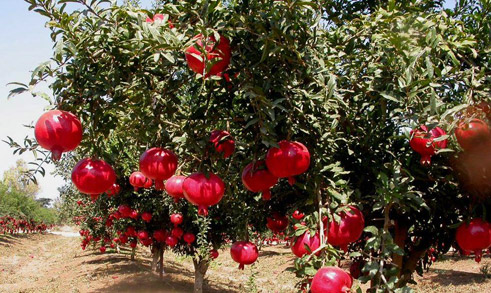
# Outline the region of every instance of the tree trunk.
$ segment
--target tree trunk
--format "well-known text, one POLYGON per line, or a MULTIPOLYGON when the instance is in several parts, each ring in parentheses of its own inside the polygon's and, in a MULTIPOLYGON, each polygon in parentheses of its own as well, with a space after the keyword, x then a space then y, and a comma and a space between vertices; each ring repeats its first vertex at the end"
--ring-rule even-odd
MULTIPOLYGON (((395 235, 394 242, 403 250, 404 250, 408 232, 408 228, 396 221, 395 224, 395 235)), ((399 269, 399 277, 402 275, 403 263, 404 256, 394 253, 393 256, 393 262, 399 269)))
POLYGON ((195 270, 195 276, 194 293, 201 293, 203 292, 203 288, 204 278, 206 274, 207 270, 209 266, 209 262, 204 260, 200 260, 199 262, 194 259, 193 258, 193 262, 195 270))
POLYGON ((152 257, 151 270, 154 271, 158 271, 158 266, 159 254, 159 250, 156 246, 152 247, 152 257))
POLYGON ((131 260, 134 261, 135 259, 136 248, 132 248, 131 256, 131 260))
POLYGON ((411 280, 412 274, 416 269, 418 262, 426 252, 428 248, 424 248, 426 249, 415 250, 410 253, 409 257, 405 263, 401 270, 401 275, 400 279, 397 284, 398 289, 399 288, 407 284, 408 281, 411 280))
POLYGON ((164 272, 165 274, 164 270, 163 263, 164 252, 164 248, 161 246, 159 249, 159 256, 160 254, 159 263, 159 275, 162 279, 164 272))

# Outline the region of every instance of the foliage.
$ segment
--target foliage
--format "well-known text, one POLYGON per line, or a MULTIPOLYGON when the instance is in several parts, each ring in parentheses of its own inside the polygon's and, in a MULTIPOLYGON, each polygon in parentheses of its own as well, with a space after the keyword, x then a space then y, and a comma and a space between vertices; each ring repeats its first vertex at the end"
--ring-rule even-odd
MULTIPOLYGON (((119 232, 131 225, 150 231, 161 228, 171 229, 168 215, 179 210, 186 217, 182 228, 198 236, 192 247, 181 244, 174 249, 195 257, 196 262, 209 262, 208 250, 222 245, 228 240, 247 239, 251 229, 260 233, 265 230, 266 217, 275 212, 289 214, 297 208, 306 214, 306 228, 298 224, 297 237, 308 228, 313 233, 331 220, 337 221, 344 205, 353 202, 363 208, 367 225, 361 242, 351 245, 352 257, 364 262, 362 281, 371 281, 372 292, 401 291, 411 279, 411 273, 423 265, 418 262, 432 244, 442 251, 452 245, 455 226, 466 218, 486 215, 484 207, 489 204, 489 196, 478 202, 456 177, 458 145, 451 134, 461 117, 472 115, 486 120, 482 111, 466 111, 482 101, 489 101, 489 45, 480 41, 488 39, 489 25, 484 20, 489 2, 461 1, 456 11, 441 11, 441 1, 199 1, 160 1, 153 12, 130 5, 118 6, 107 1, 59 0, 26 0, 35 11, 47 17, 55 44, 53 58, 34 70, 30 86, 52 77, 53 106, 76 113, 85 127, 84 139, 75 153, 58 166, 67 179, 72 163, 88 156, 102 158, 116 168, 122 190, 117 197, 102 196, 96 203, 67 189, 67 201, 84 200, 78 211, 86 217, 85 227, 101 238, 113 236, 103 222, 121 203, 129 204, 140 212, 152 210, 154 218, 150 224, 128 219, 115 222, 114 229, 119 232), (198 217, 195 207, 183 201, 177 204, 160 192, 150 190, 134 193, 128 182, 129 175, 138 168, 138 158, 147 149, 155 146, 170 148, 179 156, 179 172, 186 175, 197 171, 214 172, 225 181, 227 188, 225 198, 210 210, 209 218, 198 217), (309 171, 299 176, 294 187, 283 180, 273 188, 272 200, 267 202, 245 190, 240 183, 241 169, 252 160, 262 159, 269 148, 282 139, 299 141, 307 146, 312 156, 309 171), (219 33, 230 39, 233 53, 231 66, 226 73, 232 80, 218 76, 205 79, 189 70, 185 64, 184 51, 199 33, 209 36, 219 33), (443 127, 449 134, 450 146, 436 155, 430 168, 419 166, 418 157, 408 146, 409 130, 422 124, 443 127), (228 130, 238 143, 232 159, 224 159, 217 155, 208 141, 210 132, 216 129, 228 130), (155 13, 162 13, 165 21, 148 23, 144 20, 155 13), (72 2, 82 3, 84 8, 70 12, 66 7, 72 2)), ((312 278, 318 268, 347 256, 326 243, 320 257, 309 255, 295 262, 295 269, 302 283, 312 278)), ((19 83, 13 94, 29 89, 19 83)))

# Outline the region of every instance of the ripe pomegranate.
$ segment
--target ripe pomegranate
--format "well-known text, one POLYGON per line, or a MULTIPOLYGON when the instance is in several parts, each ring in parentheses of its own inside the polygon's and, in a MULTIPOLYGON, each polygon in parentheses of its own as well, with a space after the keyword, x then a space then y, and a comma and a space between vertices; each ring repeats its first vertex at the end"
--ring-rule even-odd
POLYGON ((256 245, 250 242, 242 241, 238 241, 233 244, 230 250, 231 256, 233 260, 239 264, 239 269, 244 270, 244 265, 248 265, 253 263, 257 260, 258 256, 258 251, 256 245))
POLYGON ((146 180, 143 186, 143 188, 148 189, 150 189, 152 187, 153 183, 151 179, 147 178, 146 179, 146 180))
POLYGON ((462 223, 457 230, 456 235, 456 239, 459 246, 464 252, 467 256, 470 252, 474 252, 476 262, 480 262, 482 255, 482 250, 484 250, 491 246, 491 224, 488 223, 479 218, 475 218, 468 223, 462 223))
POLYGON ((337 293, 350 292, 353 281, 352 277, 348 273, 341 269, 337 267, 323 267, 317 271, 312 281, 311 286, 311 293, 337 293))
POLYGON ((230 63, 231 53, 230 43, 228 39, 220 35, 220 39, 218 43, 213 34, 206 40, 206 44, 203 43, 203 34, 198 34, 193 38, 194 44, 186 49, 185 56, 189 68, 196 73, 201 74, 206 78, 212 75, 217 75, 222 72, 225 71, 230 63), (202 49, 207 54, 203 55, 202 49))
POLYGON ((143 173, 139 172, 134 172, 130 175, 129 180, 130 184, 134 187, 134 191, 137 192, 139 188, 140 188, 144 187, 145 183, 146 183, 147 179, 143 173))
POLYGON ((166 149, 158 148, 151 148, 141 155, 139 164, 140 166, 140 170, 147 178, 155 180, 155 189, 160 190, 164 190, 164 185, 163 181, 171 177, 175 172, 178 164, 176 155, 171 151, 166 149))
POLYGON ((104 246, 100 247, 100 251, 101 253, 105 253, 106 252, 106 248, 107 247, 104 246))
POLYGON ((166 181, 165 185, 165 189, 168 194, 172 197, 173 197, 175 202, 177 202, 182 198, 184 198, 183 189, 183 183, 186 178, 185 176, 178 175, 174 175, 166 181))
POLYGON ((424 166, 429 166, 431 163, 431 156, 435 155, 437 150, 446 148, 448 140, 444 140, 435 142, 434 139, 444 135, 446 135, 446 133, 442 128, 436 127, 430 130, 425 125, 421 125, 420 128, 411 130, 411 134, 410 145, 412 149, 421 155, 420 163, 424 166))
POLYGON ((198 215, 208 216, 208 206, 214 205, 219 203, 222 198, 224 194, 225 189, 225 185, 223 181, 216 175, 212 173, 209 173, 209 178, 202 173, 194 173, 186 178, 183 184, 183 192, 186 199, 191 203, 198 206, 198 215))
POLYGON ((278 182, 278 178, 271 174, 268 170, 263 160, 258 161, 250 163, 243 169, 242 176, 242 181, 244 185, 249 191, 256 192, 262 192, 262 196, 263 200, 270 200, 271 196, 270 188, 278 182))
POLYGON ((81 123, 75 115, 69 112, 60 110, 52 110, 43 114, 38 120, 35 126, 35 137, 40 146, 52 152, 52 158, 55 162, 60 159, 63 152, 67 152, 75 149, 81 143, 83 131, 81 123))
MULTIPOLYGON (((312 238, 309 231, 307 231, 296 239, 294 244, 291 249, 292 249, 292 251, 297 257, 301 257, 306 254, 310 254, 310 252, 304 247, 307 246, 310 250, 312 252, 315 250, 320 247, 320 239, 318 233, 316 233, 312 238)), ((316 253, 316 255, 320 255, 320 251, 316 253)))
POLYGON ((115 183, 106 191, 106 193, 108 196, 108 197, 117 195, 117 193, 118 195, 121 189, 119 184, 115 183))
POLYGON ((235 142, 233 138, 230 134, 229 132, 221 130, 214 130, 211 134, 209 141, 214 145, 215 149, 218 153, 222 153, 224 154, 224 158, 228 158, 231 154, 232 155, 235 149, 235 142))
POLYGON ((287 177, 290 184, 291 185, 295 184, 295 180, 294 176, 302 174, 309 168, 310 162, 310 154, 307 148, 302 143, 283 140, 279 142, 279 148, 274 147, 269 149, 266 156, 266 165, 271 174, 277 177, 282 178, 287 177))
POLYGON ((138 211, 134 210, 132 210, 129 217, 136 220, 138 217, 139 216, 138 211))
POLYGON ((346 211, 341 212, 340 216, 341 218, 340 222, 332 221, 329 224, 328 241, 331 245, 340 247, 345 251, 347 251, 347 247, 350 243, 354 242, 359 239, 363 231, 364 227, 364 219, 363 215, 359 209, 354 206, 349 205, 346 211))
POLYGON ((174 227, 171 231, 171 235, 178 239, 181 239, 182 235, 183 237, 184 232, 181 228, 176 226, 177 227, 174 227))
POLYGON ((304 214, 297 210, 296 209, 292 215, 293 218, 297 220, 301 220, 304 216, 304 214))
POLYGON ((191 245, 195 240, 195 235, 192 233, 191 233, 188 232, 183 235, 183 240, 189 245, 191 245))
POLYGON ((487 141, 491 138, 491 134, 489 128, 487 124, 481 120, 477 119, 472 119, 469 123, 464 122, 460 123, 458 127, 455 131, 455 135, 460 146, 466 151, 470 151, 476 146, 481 144, 487 141))
POLYGON ((130 242, 130 247, 132 248, 136 248, 137 244, 137 242, 138 241, 134 240, 130 242))
POLYGON ((175 225, 174 226, 180 225, 183 221, 183 215, 179 213, 175 213, 170 216, 170 218, 171 222, 175 225))
POLYGON ((147 231, 139 231, 137 234, 138 239, 142 240, 150 238, 149 237, 149 235, 147 231))
POLYGON ((129 226, 128 228, 127 226, 126 235, 129 237, 136 237, 137 235, 135 228, 131 226, 129 226))
POLYGON ((273 217, 271 218, 267 217, 267 224, 266 226, 274 233, 278 233, 286 229, 289 223, 288 218, 277 213, 273 213, 273 217))
POLYGON ((158 230, 153 233, 153 238, 157 241, 163 243, 168 235, 168 233, 166 231, 162 230, 158 230))
POLYGON ((74 168, 71 175, 72 181, 80 192, 91 195, 98 195, 107 191, 116 181, 116 175, 113 169, 109 164, 102 160, 86 158, 78 162, 74 168))
POLYGON ((212 249, 211 251, 210 249, 210 256, 213 260, 214 259, 218 258, 219 254, 219 253, 216 249, 212 249))
POLYGON ((123 218, 129 218, 131 214, 132 210, 128 205, 120 205, 118 208, 118 212, 120 213, 123 218))
POLYGON ((120 240, 121 244, 126 244, 128 240, 128 236, 124 235, 126 234, 121 234, 119 237, 119 242, 120 240))
POLYGON ((143 212, 141 216, 142 220, 148 223, 150 222, 152 218, 152 214, 149 212, 143 212))
POLYGON ((177 245, 178 241, 179 240, 175 237, 173 236, 170 236, 166 237, 165 243, 170 247, 172 248, 177 245))

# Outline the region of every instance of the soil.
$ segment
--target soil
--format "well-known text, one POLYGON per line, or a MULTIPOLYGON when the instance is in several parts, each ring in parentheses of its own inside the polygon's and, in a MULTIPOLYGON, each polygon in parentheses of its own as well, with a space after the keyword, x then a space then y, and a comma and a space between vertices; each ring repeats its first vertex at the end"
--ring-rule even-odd
MULTIPOLYGON (((68 231, 56 234, 0 235, 0 292, 192 292, 194 280, 192 260, 166 251, 164 267, 165 273, 162 279, 156 273, 151 271, 151 254, 144 249, 139 249, 135 261, 130 261, 129 250, 122 250, 120 254, 109 248, 104 255, 98 251, 88 249, 83 252, 80 248, 80 239, 68 231)), ((292 265, 294 259, 288 247, 281 245, 262 248, 258 262, 252 266, 247 266, 244 271, 238 270, 238 265, 231 260, 228 251, 222 250, 219 257, 210 266, 204 288, 204 292, 296 292, 295 287, 296 280, 294 273, 285 270, 292 265)), ((417 277, 418 285, 413 288, 418 292, 491 292, 491 279, 486 279, 480 269, 487 265, 491 272, 491 260, 488 255, 479 265, 470 258, 444 256, 444 259, 435 263, 424 277, 417 277)))

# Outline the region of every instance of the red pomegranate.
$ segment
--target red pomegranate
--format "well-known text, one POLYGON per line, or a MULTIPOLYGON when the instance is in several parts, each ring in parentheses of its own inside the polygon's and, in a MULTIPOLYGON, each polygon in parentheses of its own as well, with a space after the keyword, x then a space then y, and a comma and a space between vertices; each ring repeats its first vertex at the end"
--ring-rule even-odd
POLYGON ((119 184, 115 183, 106 191, 106 193, 108 196, 108 197, 117 195, 117 193, 118 195, 121 189, 119 184))
POLYGON ((446 148, 448 140, 447 139, 440 141, 434 141, 434 139, 447 134, 442 128, 436 127, 429 131, 425 125, 421 125, 418 129, 411 130, 411 134, 410 145, 412 149, 421 155, 420 163, 424 166, 429 166, 431 163, 431 156, 435 155, 437 150, 446 148))
POLYGON ((218 258, 219 254, 219 253, 216 249, 212 249, 211 251, 210 249, 210 256, 213 260, 214 259, 218 258))
POLYGON ((271 173, 273 175, 280 178, 287 178, 291 186, 296 182, 294 176, 302 174, 309 168, 310 162, 310 154, 307 148, 302 143, 283 140, 279 142, 279 148, 274 147, 269 149, 266 156, 266 164, 268 169, 271 173))
POLYGON ((184 232, 181 228, 176 226, 176 227, 173 228, 171 232, 171 235, 178 239, 181 239, 182 235, 183 237, 184 232))
POLYGON ((455 131, 455 135, 460 146, 466 151, 470 151, 475 147, 487 141, 491 138, 491 134, 489 128, 487 124, 481 120, 477 119, 472 119, 469 123, 464 122, 460 123, 458 127, 455 131))
POLYGON ((113 169, 109 164, 102 160, 86 158, 78 162, 74 168, 71 175, 72 181, 81 193, 92 195, 98 195, 107 191, 116 181, 116 175, 113 169))
POLYGON ((464 254, 469 254, 470 252, 474 252, 476 261, 480 262, 482 255, 482 250, 484 250, 491 246, 491 224, 488 223, 479 218, 475 218, 468 223, 462 223, 457 230, 456 235, 456 239, 459 246, 464 252, 464 254))
POLYGON ((122 244, 126 244, 128 240, 128 236, 124 235, 126 234, 122 234, 119 236, 119 240, 122 244))
POLYGON ((233 244, 230 250, 231 256, 233 260, 239 264, 239 269, 244 270, 244 265, 248 265, 253 263, 257 260, 258 256, 258 251, 256 245, 250 242, 242 241, 238 241, 233 244))
POLYGON ((126 235, 129 237, 136 237, 137 235, 135 228, 131 226, 129 226, 128 228, 127 226, 126 235))
POLYGON ((169 237, 166 237, 165 243, 170 247, 172 248, 176 246, 178 242, 178 239, 176 237, 172 236, 167 236, 169 237))
POLYGON ((175 202, 177 202, 182 198, 184 198, 183 189, 183 183, 186 178, 185 176, 178 175, 174 175, 166 181, 165 185, 165 189, 168 194, 172 197, 173 197, 175 202))
POLYGON ((136 248, 137 244, 137 242, 138 241, 134 240, 130 242, 130 247, 132 248, 136 248))
POLYGON ((175 225, 174 226, 180 225, 183 221, 183 215, 179 213, 175 213, 170 216, 170 218, 171 222, 175 225))
POLYGON ((293 218, 297 220, 301 220, 304 216, 304 214, 297 210, 296 209, 292 215, 293 218))
POLYGON ((311 286, 311 293, 339 293, 350 292, 353 281, 352 277, 348 273, 341 269, 337 267, 323 267, 317 271, 312 281, 311 286))
POLYGON ((142 220, 148 223, 150 222, 152 218, 152 214, 149 212, 143 212, 141 216, 142 220))
POLYGON ((138 211, 134 210, 132 210, 129 217, 136 220, 137 219, 139 215, 138 211))
POLYGON ((35 126, 35 137, 40 146, 52 152, 52 158, 55 162, 60 159, 63 152, 67 152, 75 149, 81 143, 83 131, 81 123, 75 115, 69 112, 58 110, 52 110, 43 114, 38 120, 35 126))
POLYGON ((139 164, 140 170, 146 177, 155 181, 155 188, 158 190, 164 190, 164 185, 163 181, 171 177, 175 172, 178 164, 176 155, 171 151, 166 149, 158 148, 151 148, 141 155, 139 164))
POLYGON ((153 183, 151 179, 147 178, 146 179, 146 180, 143 186, 143 188, 148 189, 150 189, 152 187, 153 183))
POLYGON ((145 183, 146 183, 147 179, 143 173, 139 172, 134 172, 130 175, 129 180, 130 184, 134 187, 134 191, 137 192, 139 188, 140 188, 144 187, 145 183))
POLYGON ((100 247, 100 251, 101 253, 105 253, 106 252, 106 248, 107 247, 104 246, 100 247))
POLYGON ((209 141, 214 145, 215 149, 218 153, 222 153, 224 154, 224 158, 227 158, 232 155, 235 149, 235 142, 233 138, 230 134, 229 132, 221 130, 214 130, 211 134, 209 141))
POLYGON ((168 235, 168 233, 166 231, 162 230, 156 230, 158 231, 154 231, 153 236, 154 239, 159 242, 163 243, 168 235))
POLYGON ((132 210, 128 205, 120 205, 118 208, 118 212, 120 213, 123 218, 129 218, 131 214, 132 210))
POLYGON ((273 213, 273 217, 271 218, 267 217, 267 224, 266 226, 274 233, 278 233, 286 229, 289 223, 288 218, 277 213, 273 213))
POLYGON ((196 73, 201 74, 206 78, 212 75, 217 75, 222 72, 225 71, 230 63, 231 53, 230 43, 228 39, 220 35, 220 41, 217 42, 214 35, 210 36, 206 42, 206 44, 203 44, 203 35, 199 34, 193 38, 194 44, 186 49, 185 55, 189 68, 196 73), (202 52, 203 46, 206 53, 205 57, 202 52))
POLYGON ((260 161, 249 163, 244 169, 242 173, 242 181, 244 185, 249 191, 256 192, 262 192, 262 196, 264 200, 270 200, 271 196, 270 188, 278 182, 278 178, 271 174, 268 170, 263 160, 260 161))
MULTIPOLYGON (((294 244, 291 249, 292 249, 292 251, 297 257, 301 257, 306 254, 310 254, 305 247, 305 246, 309 247, 310 251, 312 252, 318 248, 320 247, 320 239, 318 233, 316 233, 312 238, 309 231, 307 231, 296 239, 294 244)), ((316 255, 320 255, 320 251, 316 253, 316 255)))
POLYGON ((218 204, 222 198, 224 194, 225 189, 225 185, 223 181, 216 175, 212 173, 209 173, 209 177, 202 173, 194 173, 186 178, 183 184, 183 192, 186 199, 190 202, 198 207, 198 215, 208 216, 208 207, 212 205, 218 204))
POLYGON ((139 231, 137 234, 138 239, 143 240, 148 239, 149 237, 149 235, 147 231, 139 231))
POLYGON ((191 245, 195 240, 195 235, 192 233, 191 233, 188 232, 183 235, 183 240, 189 245, 191 245))
POLYGON ((363 215, 359 209, 354 206, 349 205, 346 211, 341 212, 340 216, 341 218, 339 224, 335 221, 331 221, 329 224, 328 241, 332 246, 338 246, 345 251, 347 251, 347 247, 350 243, 354 242, 359 239, 363 231, 365 222, 363 215))

